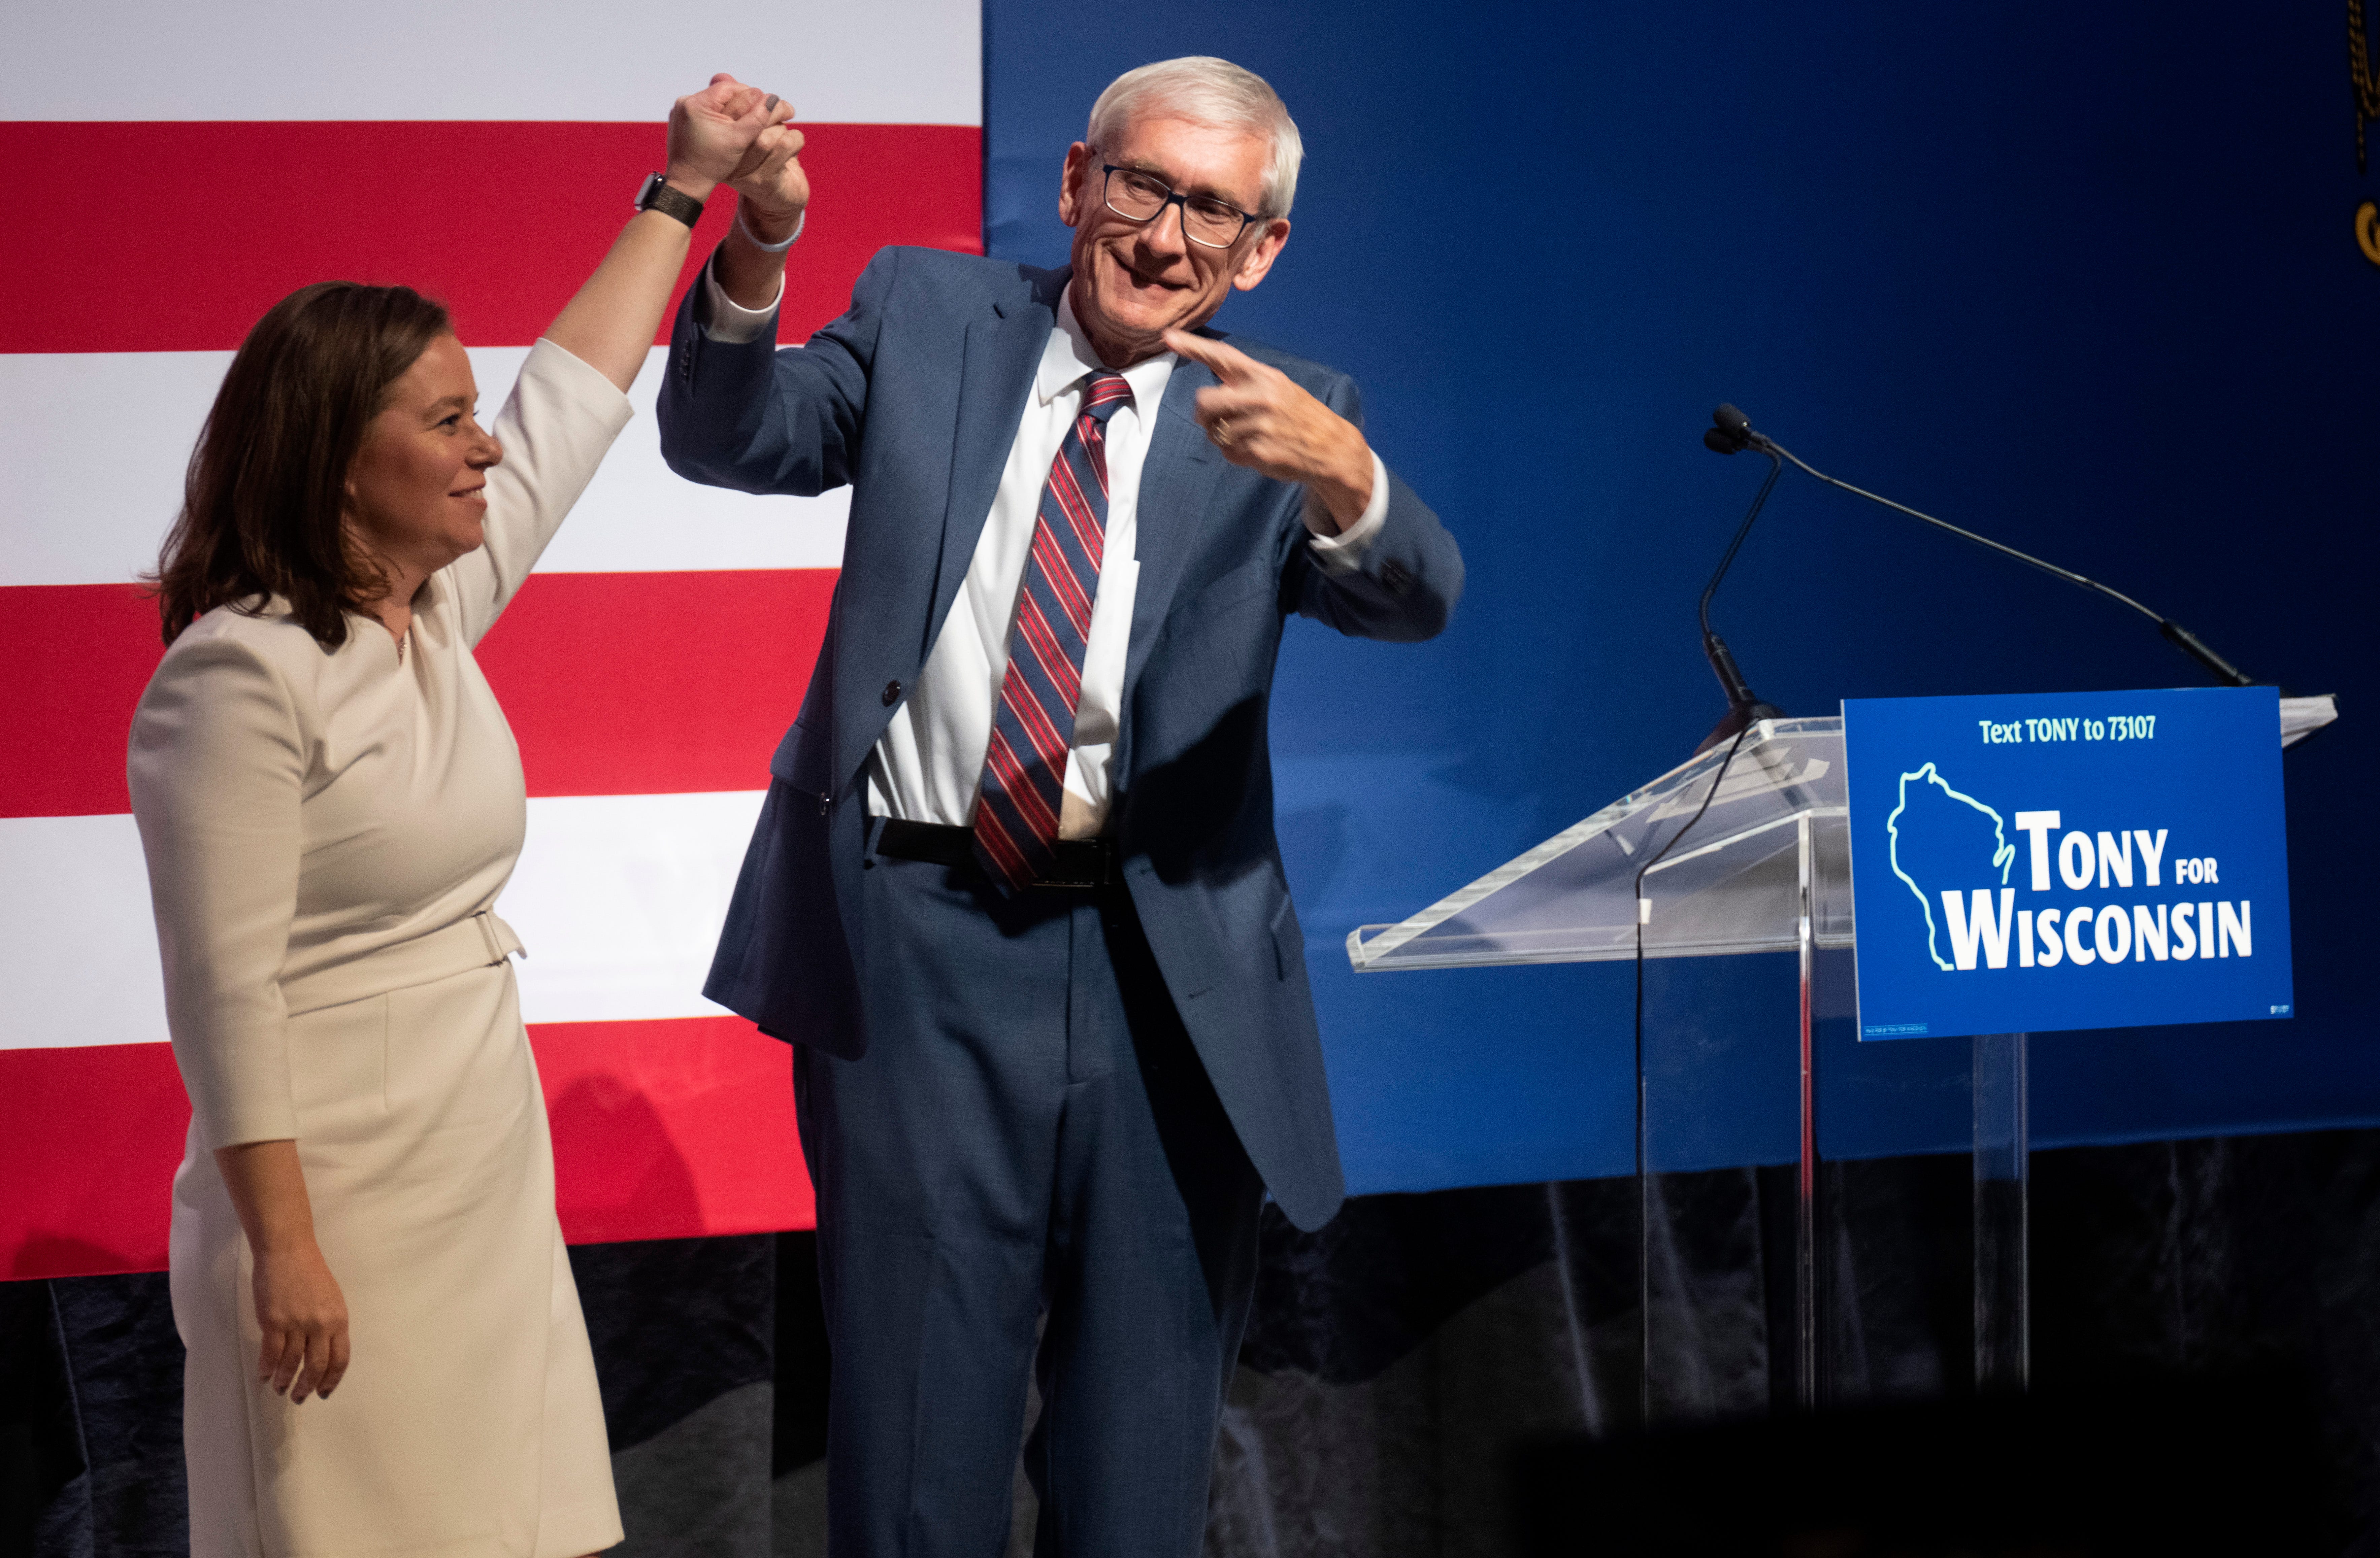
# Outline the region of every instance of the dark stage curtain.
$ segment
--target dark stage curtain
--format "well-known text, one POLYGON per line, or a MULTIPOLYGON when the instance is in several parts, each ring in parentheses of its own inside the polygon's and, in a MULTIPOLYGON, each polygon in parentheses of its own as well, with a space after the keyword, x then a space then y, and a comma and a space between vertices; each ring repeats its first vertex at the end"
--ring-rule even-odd
MULTIPOLYGON (((1208 1552, 1237 1556, 1463 1554, 1506 1551, 1509 1459, 1514 1445, 1549 1432, 1625 1433, 1638 1422, 1634 1184, 1623 1179, 1362 1198, 1314 1236, 1269 1218, 1257 1302, 1219 1447, 1208 1552)), ((2380 1555, 2380 1131, 2356 1130, 2059 1150, 2034 1156, 2034 1374, 2038 1392, 2120 1391, 2152 1381, 2260 1379, 2296 1393, 2340 1516, 2325 1550, 2380 1555)), ((823 1552, 823 1423, 829 1383, 809 1235, 783 1235, 580 1247, 572 1251, 602 1385, 631 1554, 798 1555, 823 1552)), ((0 1284, 0 1557, 87 1558, 184 1552, 179 1352, 162 1274, 0 1284)), ((1963 1157, 1913 1157, 1828 1165, 1829 1388, 1840 1405, 1961 1397, 1972 1375, 1969 1165, 1963 1157)), ((1788 1171, 1745 1169, 1664 1177, 1654 1188, 1652 1281, 1658 1416, 1670 1421, 1757 1417, 1790 1400, 1791 1186, 1788 1171)), ((1020 1493, 1017 1552, 1030 1522, 1030 1495, 1020 1493)))

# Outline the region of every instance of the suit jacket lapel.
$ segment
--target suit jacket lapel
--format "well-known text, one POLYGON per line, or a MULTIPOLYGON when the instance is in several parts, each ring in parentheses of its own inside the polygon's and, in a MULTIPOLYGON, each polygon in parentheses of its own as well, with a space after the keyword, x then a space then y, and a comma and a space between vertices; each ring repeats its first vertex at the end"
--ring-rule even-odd
POLYGON ((919 650, 920 661, 929 651, 968 571, 1002 477, 1038 367, 1055 322, 1055 307, 1068 273, 1062 271, 1042 276, 1030 295, 996 303, 990 314, 971 323, 965 335, 958 404, 960 411, 930 611, 919 650))
POLYGON ((1165 620, 1186 562, 1198 539, 1198 529, 1223 462, 1193 417, 1197 391, 1218 382, 1205 367, 1185 360, 1178 362, 1170 378, 1143 470, 1137 501, 1137 576, 1122 699, 1123 731, 1128 747, 1134 724, 1129 714, 1136 684, 1165 620))

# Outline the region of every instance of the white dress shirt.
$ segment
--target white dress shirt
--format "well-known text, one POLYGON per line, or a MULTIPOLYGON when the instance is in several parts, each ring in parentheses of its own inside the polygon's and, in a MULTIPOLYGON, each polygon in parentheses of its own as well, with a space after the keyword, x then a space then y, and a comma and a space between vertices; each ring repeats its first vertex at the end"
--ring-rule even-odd
MULTIPOLYGON (((867 766, 869 811, 879 816, 953 827, 970 827, 1002 681, 1040 499, 1052 464, 1080 410, 1087 379, 1104 365, 1074 315, 1070 292, 1062 300, 971 564, 917 681, 893 713, 867 766)), ((1112 797, 1111 761, 1121 725, 1121 706, 1137 574, 1137 496, 1141 473, 1177 356, 1165 353, 1122 370, 1134 398, 1111 416, 1105 436, 1110 493, 1102 567, 1093 608, 1061 816, 1061 837, 1088 838, 1101 832, 1112 797)), ((1372 498, 1355 525, 1333 537, 1319 505, 1309 500, 1305 518, 1316 560, 1333 574, 1356 570, 1385 521, 1388 482, 1384 466, 1375 453, 1372 498)), ((705 267, 706 335, 737 344, 757 338, 778 305, 754 311, 734 303, 705 267)))

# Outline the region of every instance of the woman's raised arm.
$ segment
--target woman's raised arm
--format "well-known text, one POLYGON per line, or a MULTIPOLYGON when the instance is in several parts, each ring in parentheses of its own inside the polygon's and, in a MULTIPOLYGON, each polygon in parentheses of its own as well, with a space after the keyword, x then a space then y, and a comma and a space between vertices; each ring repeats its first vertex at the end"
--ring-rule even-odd
MULTIPOLYGON (((625 393, 646 360, 689 251, 691 226, 658 210, 645 210, 631 218, 602 261, 544 332, 548 338, 601 373, 625 393)), ((667 181, 671 187, 700 203, 732 177, 747 176, 793 157, 800 145, 799 134, 778 128, 792 117, 793 109, 775 97, 722 72, 704 90, 676 101, 669 119, 667 181)))

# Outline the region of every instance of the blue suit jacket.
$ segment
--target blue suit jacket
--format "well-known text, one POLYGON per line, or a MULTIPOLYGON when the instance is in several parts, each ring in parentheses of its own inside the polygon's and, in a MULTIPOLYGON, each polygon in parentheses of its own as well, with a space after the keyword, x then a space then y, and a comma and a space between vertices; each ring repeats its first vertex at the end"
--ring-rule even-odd
MULTIPOLYGON (((857 971, 868 955, 856 910, 864 839, 864 764, 900 699, 916 682, 971 562, 1069 274, 919 248, 883 249, 865 270, 847 312, 798 350, 709 341, 682 306, 658 408, 663 453, 686 477, 749 492, 814 494, 847 482, 853 494, 844 558, 825 641, 800 712, 771 759, 771 788, 737 886, 706 993, 776 1036, 856 1058, 870 1039, 857 971)), ((1294 610, 1354 635, 1417 641, 1441 630, 1463 585, 1460 550, 1428 508, 1391 475, 1386 521, 1358 572, 1333 577, 1313 561, 1302 520, 1303 490, 1226 463, 1192 420, 1196 394, 1213 376, 1185 360, 1172 372, 1143 470, 1138 501, 1138 571, 1108 827, 1148 939, 1194 1044, 1253 1164, 1291 1220, 1311 1229, 1333 1214, 1344 1193, 1304 953, 1273 832, 1267 708, 1282 622, 1294 610)), ((1360 422, 1359 396, 1347 377, 1244 339, 1232 343, 1360 422)))

